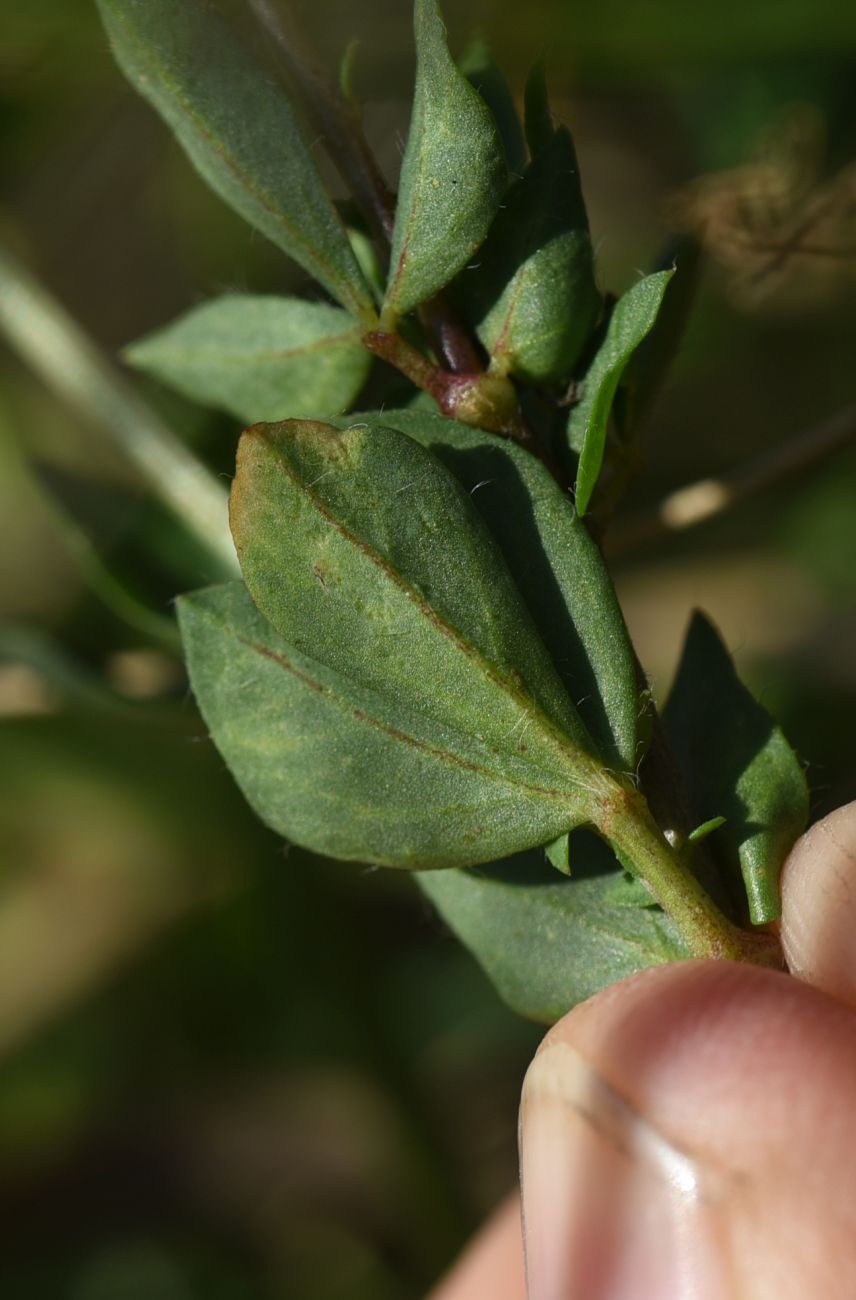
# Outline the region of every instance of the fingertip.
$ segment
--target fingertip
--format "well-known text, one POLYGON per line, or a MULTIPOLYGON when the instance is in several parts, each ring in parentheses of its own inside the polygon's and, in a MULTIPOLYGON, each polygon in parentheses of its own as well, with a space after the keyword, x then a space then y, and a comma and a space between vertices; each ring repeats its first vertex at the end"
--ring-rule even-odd
POLYGON ((836 810, 811 827, 796 843, 783 868, 781 937, 786 960, 792 974, 852 1007, 856 1007, 856 805, 855 801, 836 810))

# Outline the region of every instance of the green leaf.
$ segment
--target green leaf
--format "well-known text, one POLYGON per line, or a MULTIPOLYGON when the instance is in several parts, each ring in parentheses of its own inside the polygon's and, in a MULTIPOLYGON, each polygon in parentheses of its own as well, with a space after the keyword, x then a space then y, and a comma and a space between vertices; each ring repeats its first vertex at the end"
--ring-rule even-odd
POLYGON ((348 407, 364 384, 371 362, 353 318, 342 310, 323 303, 310 303, 298 299, 232 294, 195 307, 172 324, 130 345, 122 354, 131 365, 152 374, 200 404, 221 407, 245 423, 296 417, 320 411, 338 413, 348 407))
POLYGON ((417 75, 412 118, 401 171, 385 315, 394 319, 435 295, 465 266, 486 235, 509 179, 500 133, 488 106, 451 59, 436 0, 415 0, 417 75))
POLYGON ((550 109, 546 80, 546 72, 544 62, 539 60, 533 67, 526 81, 524 93, 524 128, 530 155, 533 159, 548 146, 555 132, 555 127, 550 109))
POLYGON ((628 771, 636 771, 639 707, 633 651, 610 578, 599 551, 563 493, 545 467, 527 451, 507 440, 424 410, 384 411, 383 424, 402 431, 425 446, 457 476, 492 534, 573 701, 607 763, 628 771))
POLYGON ((671 921, 659 909, 635 907, 609 901, 609 893, 624 876, 614 869, 577 877, 577 846, 580 841, 579 858, 600 862, 609 854, 589 836, 575 835, 574 878, 562 880, 537 851, 479 868, 418 875, 418 882, 451 929, 473 953, 508 1004, 519 1014, 544 1023, 553 1023, 574 1006, 611 983, 651 966, 688 956, 671 921))
POLYGON ((713 625, 698 611, 691 621, 676 678, 663 714, 663 722, 687 785, 693 809, 698 819, 726 818, 709 845, 725 873, 733 873, 739 861, 752 921, 758 925, 775 919, 780 913, 778 881, 782 863, 797 837, 804 831, 808 814, 808 791, 802 767, 779 728, 739 681, 728 653, 713 625))
POLYGON ((624 294, 614 307, 605 336, 581 383, 579 400, 570 410, 567 429, 568 445, 579 457, 576 485, 576 508, 581 515, 586 512, 599 476, 605 450, 608 418, 620 380, 633 353, 653 326, 673 271, 668 270, 645 277, 624 294))
POLYGON ((553 385, 569 379, 575 364, 595 325, 602 305, 595 281, 592 248, 574 147, 569 132, 561 127, 535 158, 522 179, 511 188, 480 255, 479 265, 467 280, 468 292, 479 313, 478 334, 491 356, 491 369, 514 375, 533 384, 553 385))
POLYGON ((657 398, 667 375, 683 341, 696 296, 700 275, 702 252, 700 245, 690 237, 680 237, 670 241, 659 260, 659 270, 673 268, 674 274, 652 329, 634 353, 622 378, 622 424, 631 431, 646 417, 657 398))
POLYGON ((368 323, 375 319, 372 301, 339 218, 321 180, 315 160, 304 141, 292 107, 278 82, 250 56, 227 24, 202 0, 98 0, 100 12, 121 68, 143 96, 151 102, 172 129, 200 174, 240 215, 297 262, 358 318, 368 323))
MULTIPOLYGON (((514 749, 514 735, 502 753, 477 735, 467 735, 447 725, 442 708, 429 711, 391 690, 382 694, 304 654, 281 638, 254 606, 242 583, 231 583, 179 599, 178 614, 194 694, 211 735, 252 807, 267 824, 293 841, 328 856, 401 867, 450 867, 508 853, 559 833, 577 796, 572 769, 576 751, 556 745, 550 773, 514 749)), ((466 713, 466 696, 459 707, 466 713)))
POLYGON ((544 846, 545 856, 552 866, 562 874, 567 876, 571 876, 570 847, 570 835, 566 833, 544 846))
POLYGON ((507 81, 493 59, 490 49, 482 39, 476 39, 471 43, 460 63, 461 71, 485 101, 492 113, 500 132, 509 169, 513 175, 521 175, 525 168, 527 157, 526 143, 511 90, 507 81))
POLYGON ((390 427, 362 420, 340 430, 326 424, 294 421, 252 428, 241 439, 231 501, 232 528, 244 577, 253 599, 278 631, 299 650, 373 689, 429 712, 434 717, 512 753, 536 754, 547 717, 581 748, 594 748, 496 547, 467 493, 453 475, 414 441, 390 427))

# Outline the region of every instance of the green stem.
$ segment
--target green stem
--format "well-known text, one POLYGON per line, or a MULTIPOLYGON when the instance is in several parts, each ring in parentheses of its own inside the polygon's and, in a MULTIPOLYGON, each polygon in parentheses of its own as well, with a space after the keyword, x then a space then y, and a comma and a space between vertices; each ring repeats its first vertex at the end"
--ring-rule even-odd
POLYGON ((643 797, 634 791, 622 791, 601 820, 598 828, 625 860, 632 864, 634 872, 650 889, 655 898, 675 922, 693 957, 741 960, 763 965, 780 966, 782 961, 777 938, 766 931, 748 932, 734 925, 720 910, 661 832, 643 797))
POLYGON ((234 548, 228 528, 226 491, 210 472, 186 448, 138 396, 66 312, 6 248, 0 247, 0 331, 28 364, 64 399, 86 419, 101 428, 118 446, 159 497, 220 562, 229 576, 238 571, 234 548))

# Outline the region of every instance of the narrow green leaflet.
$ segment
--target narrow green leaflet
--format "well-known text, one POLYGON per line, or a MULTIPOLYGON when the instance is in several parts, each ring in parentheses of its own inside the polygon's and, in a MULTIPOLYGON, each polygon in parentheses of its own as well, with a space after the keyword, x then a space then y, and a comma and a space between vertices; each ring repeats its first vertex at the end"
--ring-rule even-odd
POLYGON ((600 473, 605 449, 608 419, 617 388, 631 356, 653 326, 673 271, 668 270, 645 277, 624 294, 615 306, 603 341, 582 380, 579 399, 570 411, 567 429, 568 446, 579 456, 576 484, 576 508, 580 515, 585 514, 600 473))
POLYGON ((482 97, 490 109, 500 132, 509 169, 512 175, 521 176, 525 168, 527 157, 526 143, 513 96, 507 81, 495 62, 489 49, 483 40, 475 39, 460 62, 461 71, 482 97))
POLYGON ((500 133, 489 107, 452 60, 436 0, 415 0, 417 75, 412 117, 401 173, 385 311, 386 318, 402 315, 436 294, 465 266, 486 235, 509 179, 500 133))
POLYGON ((657 908, 631 907, 609 900, 609 893, 624 877, 615 870, 564 880, 544 860, 539 850, 484 867, 418 875, 418 882, 451 929, 473 953, 510 1007, 523 1016, 550 1024, 607 984, 652 966, 688 955, 669 919, 657 908))
POLYGON ((549 144, 556 129, 551 114, 547 89, 545 65, 540 59, 532 68, 526 82, 524 93, 524 128, 530 155, 533 159, 549 144))
POLYGON ((638 762, 637 739, 639 708, 633 652, 610 578, 599 551, 547 469, 527 451, 507 440, 425 410, 384 411, 383 422, 423 444, 456 475, 492 534, 571 697, 603 756, 611 766, 634 772, 638 762))
POLYGON ((739 681, 728 653, 713 625, 697 611, 691 622, 676 678, 663 714, 663 722, 688 786, 693 808, 699 820, 726 818, 709 840, 710 849, 725 872, 734 871, 739 860, 752 922, 762 924, 778 917, 780 910, 778 882, 782 863, 799 834, 805 829, 808 813, 808 791, 802 767, 779 728, 739 681))
POLYGON ((491 368, 536 384, 554 385, 570 379, 575 364, 596 323, 602 302, 596 285, 590 235, 573 142, 566 129, 559 128, 535 158, 520 181, 511 188, 480 255, 479 265, 467 282, 473 302, 481 308, 477 334, 491 355, 491 368))
POLYGON ((350 314, 323 303, 312 303, 293 298, 232 294, 195 307, 173 323, 127 347, 123 355, 130 364, 153 375, 199 403, 223 408, 246 424, 308 415, 316 412, 339 413, 351 404, 366 380, 372 359, 361 343, 359 329, 350 314))
POLYGON ((515 753, 513 735, 503 755, 419 709, 409 709, 393 691, 382 695, 305 655, 283 640, 260 614, 241 583, 231 583, 179 599, 178 614, 193 691, 211 735, 251 806, 268 825, 298 844, 333 857, 400 867, 448 867, 500 856, 559 834, 576 796, 573 771, 564 771, 557 752, 552 772, 541 771, 515 753))
POLYGON ((304 140, 292 108, 279 83, 249 55, 217 13, 203 0, 97 0, 118 64, 143 96, 151 102, 172 129, 200 174, 240 215, 296 261, 354 315, 368 323, 374 319, 374 306, 342 225, 322 183, 315 161, 304 140))
POLYGON ((255 602, 280 634, 298 650, 372 689, 460 731, 474 761, 486 762, 488 753, 556 773, 567 760, 566 747, 580 751, 580 777, 588 783, 593 746, 489 532, 457 479, 415 441, 384 425, 359 422, 341 431, 321 423, 290 421, 280 425, 256 426, 242 436, 231 500, 232 529, 244 578, 255 602))

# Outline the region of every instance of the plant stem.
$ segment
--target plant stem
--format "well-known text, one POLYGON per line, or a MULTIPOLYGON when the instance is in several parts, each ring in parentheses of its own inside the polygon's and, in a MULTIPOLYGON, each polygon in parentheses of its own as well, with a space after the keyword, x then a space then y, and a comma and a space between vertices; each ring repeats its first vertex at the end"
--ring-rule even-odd
POLYGON ((135 393, 56 300, 35 279, 9 250, 0 246, 0 330, 23 359, 65 400, 112 439, 159 497, 216 558, 230 576, 238 570, 227 518, 227 493, 213 475, 201 464, 135 393))
POLYGON ((824 423, 776 448, 730 475, 702 480, 671 493, 652 512, 629 518, 610 534, 608 548, 610 556, 632 553, 673 533, 686 530, 718 515, 747 498, 797 473, 808 469, 856 441, 856 405, 851 405, 837 413, 824 423))
POLYGON ((644 798, 634 791, 625 791, 597 828, 633 867, 634 871, 649 888, 656 899, 675 922, 693 957, 740 960, 777 967, 782 964, 781 952, 776 937, 765 931, 750 932, 738 928, 722 913, 666 839, 655 822, 644 798))

